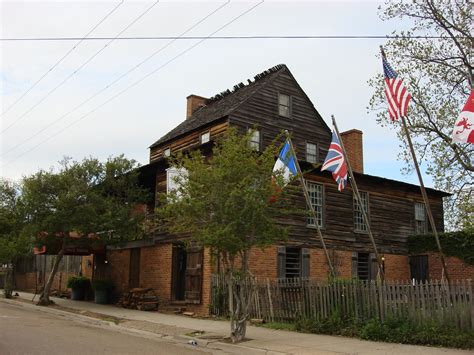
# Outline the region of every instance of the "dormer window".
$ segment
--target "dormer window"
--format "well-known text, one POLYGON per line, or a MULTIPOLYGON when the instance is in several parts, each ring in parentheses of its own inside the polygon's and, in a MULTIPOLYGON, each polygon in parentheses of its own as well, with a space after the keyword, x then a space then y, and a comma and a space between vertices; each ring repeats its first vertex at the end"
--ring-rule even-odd
POLYGON ((165 148, 163 152, 163 156, 166 157, 170 157, 171 153, 171 151, 170 147, 166 148, 165 148))
POLYGON ((287 117, 289 118, 291 114, 291 99, 289 95, 279 94, 278 95, 278 111, 280 116, 287 117))
POLYGON ((206 143, 210 141, 210 132, 208 131, 209 132, 202 133, 200 137, 200 143, 202 144, 206 143))
POLYGON ((260 131, 258 130, 249 129, 249 133, 250 131, 252 133, 249 144, 250 144, 251 147, 257 151, 260 151, 260 131))

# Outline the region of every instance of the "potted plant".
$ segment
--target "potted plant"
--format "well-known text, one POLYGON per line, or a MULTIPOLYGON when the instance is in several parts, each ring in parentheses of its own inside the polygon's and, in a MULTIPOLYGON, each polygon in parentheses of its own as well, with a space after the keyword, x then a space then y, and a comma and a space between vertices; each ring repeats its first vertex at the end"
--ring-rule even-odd
POLYGON ((100 280, 94 280, 92 283, 92 287, 94 291, 94 295, 95 303, 100 304, 106 304, 108 303, 108 299, 109 293, 114 287, 112 281, 108 280, 102 280, 98 279, 100 280))
POLYGON ((86 291, 90 288, 90 281, 87 277, 79 276, 72 276, 68 278, 67 285, 68 288, 71 288, 71 299, 74 300, 84 300, 85 298, 86 291))

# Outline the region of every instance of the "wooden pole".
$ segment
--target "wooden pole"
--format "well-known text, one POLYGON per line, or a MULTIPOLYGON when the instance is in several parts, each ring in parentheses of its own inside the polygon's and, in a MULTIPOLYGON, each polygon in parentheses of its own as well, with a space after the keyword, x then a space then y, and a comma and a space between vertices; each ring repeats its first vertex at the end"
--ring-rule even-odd
MULTIPOLYGON (((449 284, 449 279, 443 251, 440 242, 435 222, 432 213, 428 198, 419 166, 417 160, 415 152, 406 122, 405 117, 401 117, 402 124, 407 141, 418 178, 419 179, 420 187, 430 225, 435 238, 439 253, 440 253, 440 258, 444 272, 444 276, 449 284)), ((381 53, 383 58, 386 58, 386 56, 382 46, 380 46, 381 53)))
POLYGON ((308 207, 309 207, 313 217, 319 238, 324 250, 330 270, 331 275, 334 279, 336 277, 335 273, 328 251, 323 237, 318 222, 317 216, 311 201, 303 175, 295 151, 293 145, 289 136, 289 131, 285 130, 286 137, 290 145, 291 152, 295 158, 295 164, 300 181, 308 207))
POLYGON ((353 173, 349 159, 347 158, 347 154, 341 137, 338 129, 334 115, 331 115, 332 121, 334 127, 343 153, 344 159, 347 165, 348 171, 350 177, 351 185, 355 194, 361 210, 364 221, 367 226, 369 236, 377 261, 381 280, 384 281, 384 275, 383 264, 380 256, 378 252, 374 238, 371 229, 369 220, 367 215, 367 211, 364 209, 362 201, 358 187, 355 179, 353 173))
POLYGON ((444 272, 444 276, 449 284, 449 278, 446 265, 443 251, 440 242, 436 226, 426 191, 423 180, 417 160, 413 145, 411 139, 407 125, 404 117, 401 117, 402 123, 413 161, 418 177, 421 191, 425 205, 426 210, 430 225, 435 238, 438 249, 440 254, 440 258, 444 272))

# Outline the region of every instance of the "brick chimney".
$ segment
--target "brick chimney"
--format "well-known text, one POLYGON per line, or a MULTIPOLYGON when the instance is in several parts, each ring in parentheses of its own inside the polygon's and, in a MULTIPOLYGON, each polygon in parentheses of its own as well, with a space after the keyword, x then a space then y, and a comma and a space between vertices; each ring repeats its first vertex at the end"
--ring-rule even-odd
POLYGON ((354 172, 363 173, 363 158, 362 131, 356 129, 352 129, 345 132, 340 133, 347 155, 348 159, 354 172))
POLYGON ((196 110, 201 107, 206 105, 208 99, 197 95, 190 95, 186 98, 187 100, 187 107, 186 118, 189 119, 196 110))

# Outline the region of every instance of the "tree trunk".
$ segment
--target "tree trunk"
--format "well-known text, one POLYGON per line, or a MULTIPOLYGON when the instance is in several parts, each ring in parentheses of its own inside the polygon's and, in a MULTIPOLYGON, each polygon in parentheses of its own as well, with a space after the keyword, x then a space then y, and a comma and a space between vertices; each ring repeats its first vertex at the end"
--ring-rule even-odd
POLYGON ((55 258, 54 262, 53 267, 47 281, 41 294, 37 305, 41 305, 46 306, 51 304, 55 302, 51 301, 49 297, 53 281, 58 269, 60 261, 62 260, 64 253, 64 249, 62 248, 58 253, 55 258))
POLYGON ((248 272, 248 252, 244 251, 242 258, 241 273, 238 279, 234 279, 233 273, 229 273, 229 279, 228 283, 229 291, 229 302, 231 325, 231 332, 230 337, 232 342, 235 343, 244 340, 246 333, 246 327, 252 298, 254 294, 254 283, 248 272))
POLYGON ((8 268, 7 269, 5 276, 4 283, 4 294, 5 298, 10 298, 12 297, 13 289, 13 279, 14 271, 13 269, 14 267, 12 263, 12 267, 8 268))

